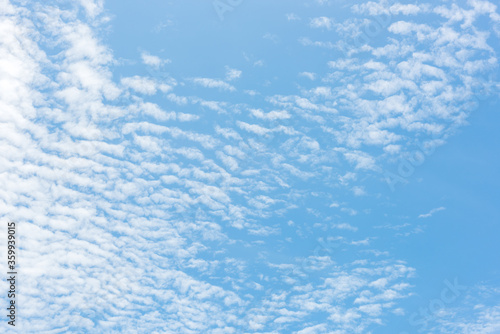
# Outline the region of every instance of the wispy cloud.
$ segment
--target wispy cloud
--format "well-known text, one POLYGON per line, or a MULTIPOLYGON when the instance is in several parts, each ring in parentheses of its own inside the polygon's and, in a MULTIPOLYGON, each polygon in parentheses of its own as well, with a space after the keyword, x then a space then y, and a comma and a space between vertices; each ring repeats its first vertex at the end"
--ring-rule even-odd
POLYGON ((333 23, 333 19, 326 17, 322 16, 322 17, 313 18, 310 22, 310 26, 314 28, 325 28, 329 30, 333 27, 334 21, 333 23))
POLYGON ((199 77, 201 78, 196 78, 192 79, 192 82, 198 85, 208 88, 218 88, 222 90, 231 91, 231 92, 236 91, 235 87, 222 80, 213 79, 209 78, 203 78, 199 77))
POLYGON ((417 217, 420 218, 427 218, 431 217, 434 213, 445 210, 447 208, 443 207, 438 207, 433 209, 429 212, 425 214, 421 214, 417 217))
POLYGON ((158 68, 163 65, 171 62, 171 60, 167 59, 161 59, 160 57, 152 55, 147 52, 142 52, 141 55, 142 62, 146 65, 152 66, 156 68, 158 68))
POLYGON ((226 67, 226 80, 230 81, 241 78, 242 72, 242 71, 228 67, 226 67))

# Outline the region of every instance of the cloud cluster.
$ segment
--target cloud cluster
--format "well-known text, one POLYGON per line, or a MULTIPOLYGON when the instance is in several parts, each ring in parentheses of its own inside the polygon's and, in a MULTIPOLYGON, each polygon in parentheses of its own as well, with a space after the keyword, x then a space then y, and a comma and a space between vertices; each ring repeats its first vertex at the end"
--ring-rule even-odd
MULTIPOLYGON (((276 95, 239 86, 243 71, 226 66, 225 79, 201 77, 173 78, 160 69, 170 62, 143 51, 139 57, 154 75, 113 76, 114 54, 99 38, 102 25, 107 23, 102 1, 85 0, 62 7, 59 2, 17 3, 1 0, 0 51, 0 184, 1 221, 17 220, 21 239, 20 287, 23 310, 22 331, 35 333, 66 332, 116 333, 130 331, 157 333, 237 333, 241 332, 364 333, 384 321, 385 315, 399 312, 398 302, 411 294, 409 282, 416 271, 409 265, 374 247, 372 232, 345 221, 361 213, 351 206, 352 197, 372 196, 359 179, 379 175, 381 168, 407 153, 417 138, 427 142, 445 139, 467 120, 468 110, 464 108, 478 87, 496 88, 497 82, 487 75, 498 65, 494 49, 489 45, 489 34, 476 26, 478 20, 488 18, 494 27, 499 19, 495 6, 485 1, 470 1, 465 9, 456 5, 422 6, 371 2, 351 7, 362 23, 378 14, 389 13, 393 16, 383 42, 350 47, 349 56, 325 60, 326 74, 298 71, 296 76, 307 78, 296 91, 276 95), (411 19, 428 12, 438 18, 427 25, 411 19), (297 251, 296 243, 313 240, 316 249, 297 251), (339 247, 329 247, 318 241, 327 234, 339 247)), ((338 22, 322 15, 303 22, 295 15, 287 17, 295 24, 303 23, 305 33, 357 35, 352 21, 338 22)), ((298 47, 318 46, 339 49, 346 46, 337 40, 315 41, 305 36, 298 47)), ((497 310, 493 308, 481 313, 480 319, 491 318, 497 310)))

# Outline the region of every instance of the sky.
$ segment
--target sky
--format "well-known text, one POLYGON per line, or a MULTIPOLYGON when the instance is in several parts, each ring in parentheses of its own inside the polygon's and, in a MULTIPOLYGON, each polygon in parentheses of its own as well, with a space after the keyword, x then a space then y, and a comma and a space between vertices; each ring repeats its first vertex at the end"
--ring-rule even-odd
MULTIPOLYGON (((0 1, 0 258, 7 259, 7 222, 17 222, 18 267, 15 329, 2 317, 1 333, 262 333, 331 334, 500 333, 500 197, 499 68, 500 11, 494 1, 472 0, 421 1, 273 0, 149 0, 0 1)), ((1 308, 7 309, 9 282, 0 280, 1 308)), ((1 260, 2 277, 7 276, 7 261, 1 260)))

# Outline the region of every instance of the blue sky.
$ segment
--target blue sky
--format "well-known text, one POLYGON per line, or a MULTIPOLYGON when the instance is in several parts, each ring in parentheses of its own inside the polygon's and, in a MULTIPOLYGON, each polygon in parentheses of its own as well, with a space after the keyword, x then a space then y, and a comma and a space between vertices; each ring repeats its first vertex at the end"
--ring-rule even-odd
MULTIPOLYGON (((209 0, 160 1, 0 1, 0 220, 19 222, 19 333, 295 333, 300 334, 347 333, 500 333, 499 165, 498 64, 500 13, 495 3, 481 0, 428 2, 313 0, 289 1, 209 0)), ((3 320, 2 331, 14 332, 3 320)))

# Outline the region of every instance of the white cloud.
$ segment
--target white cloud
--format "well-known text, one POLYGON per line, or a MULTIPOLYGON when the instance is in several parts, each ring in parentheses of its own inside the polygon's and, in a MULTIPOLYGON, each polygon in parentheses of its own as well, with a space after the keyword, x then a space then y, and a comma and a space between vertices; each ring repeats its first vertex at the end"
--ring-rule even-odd
POLYGON ((328 41, 312 41, 311 39, 307 38, 300 38, 298 42, 305 46, 312 46, 324 48, 331 49, 335 48, 335 46, 332 42, 328 41))
POLYGON ((171 86, 164 84, 159 84, 152 80, 144 77, 136 76, 131 77, 126 77, 121 79, 121 83, 126 87, 131 88, 137 92, 148 95, 152 95, 156 94, 157 90, 159 90, 165 93, 173 89, 171 86))
POLYGON ((227 67, 226 68, 226 80, 231 81, 240 78, 242 74, 242 71, 240 70, 234 69, 227 67))
POLYGON ((390 12, 394 14, 415 15, 419 13, 423 10, 425 10, 425 9, 414 4, 408 4, 404 5, 399 3, 396 3, 389 8, 390 12))
POLYGON ((169 59, 161 59, 160 57, 152 55, 146 52, 142 52, 141 54, 141 58, 144 64, 157 68, 158 68, 164 64, 167 64, 171 62, 169 59))
POLYGON ((302 72, 300 73, 299 74, 299 75, 307 78, 311 80, 315 80, 316 76, 316 74, 311 72, 302 72))
POLYGON ((353 192, 355 196, 362 196, 366 195, 366 191, 365 191, 364 187, 360 186, 354 186, 352 189, 353 192))
POLYGON ((237 125, 242 129, 259 135, 264 135, 268 134, 271 130, 260 126, 256 124, 250 124, 245 122, 237 121, 237 125))
POLYGON ((423 214, 421 214, 417 217, 420 218, 427 218, 431 217, 434 213, 445 210, 447 208, 443 207, 440 207, 432 209, 429 213, 423 214))
POLYGON ((223 153, 219 151, 215 154, 217 154, 217 156, 224 164, 226 166, 232 171, 234 171, 238 169, 239 167, 238 162, 234 158, 223 153))
POLYGON ((218 88, 222 90, 231 91, 231 92, 236 90, 237 89, 233 86, 229 84, 224 81, 215 79, 207 78, 194 78, 195 79, 192 79, 193 83, 194 83, 201 86, 209 88, 218 88))
POLYGON ((321 16, 323 17, 318 17, 311 20, 310 22, 310 26, 314 28, 325 28, 329 30, 333 27, 334 22, 333 19, 327 17, 321 16))
POLYGON ((289 119, 291 116, 289 112, 285 110, 274 110, 267 113, 266 113, 259 109, 250 109, 251 114, 257 118, 262 119, 268 120, 289 119))
POLYGON ((358 228, 351 225, 347 223, 343 223, 339 224, 336 224, 332 226, 338 229, 345 230, 355 231, 354 232, 358 230, 358 228))
POLYGON ((286 14, 286 17, 288 21, 295 21, 300 20, 300 17, 294 13, 290 13, 286 14))
POLYGON ((353 151, 351 152, 345 152, 344 155, 348 161, 355 164, 355 169, 363 169, 372 170, 376 169, 376 166, 375 159, 366 153, 358 151, 353 151))
POLYGON ((79 0, 80 5, 84 8, 87 14, 88 15, 93 18, 100 14, 103 11, 104 5, 103 6, 104 1, 102 0, 79 0))

